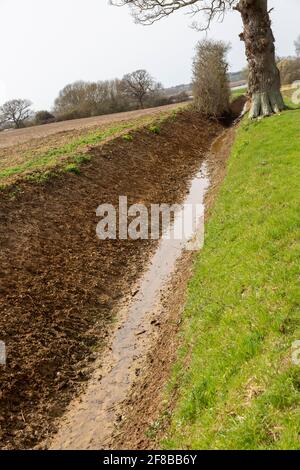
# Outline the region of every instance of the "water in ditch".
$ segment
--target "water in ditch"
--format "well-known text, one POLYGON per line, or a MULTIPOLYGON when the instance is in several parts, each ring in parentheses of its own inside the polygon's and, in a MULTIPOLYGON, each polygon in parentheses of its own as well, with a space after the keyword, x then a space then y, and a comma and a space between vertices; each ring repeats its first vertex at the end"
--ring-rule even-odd
POLYGON ((105 449, 108 440, 114 428, 117 407, 126 397, 134 380, 134 366, 136 358, 147 353, 145 342, 141 341, 141 337, 147 332, 154 311, 159 310, 161 295, 175 269, 177 261, 186 249, 200 248, 203 237, 203 211, 195 210, 196 207, 204 207, 204 199, 209 183, 205 162, 191 182, 189 190, 182 206, 193 208, 191 213, 192 221, 185 231, 185 237, 167 237, 167 233, 175 233, 181 223, 181 211, 176 212, 170 226, 166 228, 148 267, 137 286, 136 293, 124 307, 119 317, 123 319, 115 333, 109 353, 105 360, 105 366, 99 366, 91 379, 83 396, 75 403, 71 407, 64 420, 58 433, 54 438, 51 444, 50 449, 105 449))

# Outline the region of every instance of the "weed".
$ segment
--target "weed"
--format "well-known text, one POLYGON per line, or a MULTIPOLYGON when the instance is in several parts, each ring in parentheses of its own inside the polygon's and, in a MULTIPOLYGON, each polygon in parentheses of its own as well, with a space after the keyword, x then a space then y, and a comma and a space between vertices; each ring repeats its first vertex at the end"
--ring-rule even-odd
POLYGON ((64 167, 64 171, 67 172, 73 173, 77 175, 80 175, 80 169, 78 165, 74 163, 71 163, 69 164, 64 167))
POLYGON ((133 136, 130 134, 125 134, 122 136, 123 140, 128 141, 128 142, 133 141, 133 136))
POLYGON ((153 125, 149 127, 150 132, 154 133, 155 134, 159 134, 161 133, 161 129, 160 127, 156 125, 153 125))

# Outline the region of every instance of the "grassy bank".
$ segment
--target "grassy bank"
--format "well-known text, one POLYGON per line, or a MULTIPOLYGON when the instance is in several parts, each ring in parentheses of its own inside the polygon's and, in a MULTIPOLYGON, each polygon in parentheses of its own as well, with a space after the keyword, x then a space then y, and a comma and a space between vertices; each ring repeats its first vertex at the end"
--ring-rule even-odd
POLYGON ((246 88, 248 87, 242 87, 244 88, 232 89, 231 91, 231 95, 232 99, 236 99, 237 98, 240 96, 247 94, 248 89, 246 88))
POLYGON ((300 366, 292 362, 292 345, 300 336, 299 320, 300 282, 300 110, 284 113, 259 122, 243 122, 239 129, 228 167, 228 172, 206 230, 206 242, 195 263, 194 274, 189 286, 182 331, 182 346, 169 388, 177 391, 178 399, 167 435, 163 443, 164 448, 203 449, 300 449, 300 366))

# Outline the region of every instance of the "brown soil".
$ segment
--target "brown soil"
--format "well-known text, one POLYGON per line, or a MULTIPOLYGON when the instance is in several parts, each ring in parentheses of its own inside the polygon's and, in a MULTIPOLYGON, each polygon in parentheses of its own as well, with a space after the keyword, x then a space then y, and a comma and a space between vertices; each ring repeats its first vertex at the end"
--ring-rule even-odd
POLYGON ((59 133, 87 129, 95 127, 101 127, 105 125, 138 118, 145 116, 155 115, 159 114, 163 111, 174 108, 178 106, 172 104, 158 107, 113 114, 66 121, 20 129, 16 129, 5 131, 0 133, 0 149, 24 143, 34 139, 41 139, 59 133))
POLYGON ((223 130, 220 124, 205 120, 195 113, 182 111, 175 120, 166 121, 159 136, 145 129, 135 133, 131 142, 120 138, 90 150, 92 160, 81 167, 81 175, 65 174, 40 185, 27 182, 19 184, 17 188, 8 188, 0 194, 1 291, 0 340, 5 341, 7 348, 7 366, 1 368, 0 383, 0 436, 2 449, 18 449, 31 448, 55 430, 54 420, 62 415, 71 399, 80 392, 91 371, 94 357, 107 343, 120 299, 129 294, 135 281, 143 270, 155 243, 144 241, 98 241, 95 231, 98 220, 94 212, 99 204, 106 202, 117 204, 119 195, 127 195, 130 203, 179 202, 185 193, 190 179, 198 168, 212 141, 223 130))
MULTIPOLYGON (((164 295, 163 302, 163 311, 159 313, 160 323, 158 327, 159 331, 144 361, 138 378, 134 384, 128 397, 123 403, 119 411, 119 419, 109 445, 109 449, 131 450, 160 449, 160 443, 165 433, 176 402, 176 387, 172 390, 172 395, 165 403, 166 393, 166 386, 169 382, 172 368, 176 360, 176 355, 181 342, 178 333, 182 319, 188 283, 193 271, 194 252, 185 252, 178 263, 176 271, 172 277, 168 290, 164 295)), ((219 135, 212 145, 207 160, 211 183, 210 188, 206 195, 205 206, 207 219, 212 211, 215 200, 226 173, 227 162, 235 137, 235 128, 231 127, 219 135)), ((240 112, 243 105, 240 101, 240 112)))

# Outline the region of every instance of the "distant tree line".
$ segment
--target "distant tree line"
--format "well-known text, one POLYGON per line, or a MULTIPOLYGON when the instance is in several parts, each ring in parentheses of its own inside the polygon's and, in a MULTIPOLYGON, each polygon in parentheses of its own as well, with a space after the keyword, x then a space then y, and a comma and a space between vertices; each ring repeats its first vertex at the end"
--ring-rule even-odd
POLYGON ((121 79, 93 82, 77 81, 64 87, 60 92, 54 103, 53 111, 43 110, 33 113, 31 110, 31 102, 27 100, 12 100, 4 104, 0 109, 0 128, 9 127, 21 128, 20 127, 45 124, 59 121, 96 116, 139 109, 164 105, 188 100, 189 96, 185 91, 169 97, 165 92, 161 84, 153 79, 151 75, 145 70, 138 70, 131 73, 127 74, 121 79))
MULTIPOLYGON (((154 80, 152 76, 145 70, 137 70, 118 79, 94 82, 77 81, 64 87, 60 92, 54 103, 53 111, 43 110, 34 113, 31 108, 32 103, 25 99, 14 99, 3 104, 0 108, 0 130, 9 127, 21 128, 25 126, 40 125, 60 121, 108 114, 164 105, 179 102, 187 101, 189 97, 188 91, 181 91, 171 96, 167 94, 160 83, 154 80)), ((196 54, 193 65, 193 91, 197 107, 207 113, 218 115, 228 108, 228 80, 233 78, 227 73, 228 66, 225 58, 228 47, 225 43, 204 41, 197 44, 196 54)), ((296 57, 277 58, 277 65, 281 75, 281 81, 283 85, 290 84, 300 79, 300 35, 295 42, 296 57)), ((240 78, 247 78, 249 70, 246 68, 238 74, 240 78)))

